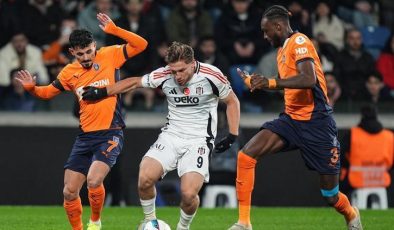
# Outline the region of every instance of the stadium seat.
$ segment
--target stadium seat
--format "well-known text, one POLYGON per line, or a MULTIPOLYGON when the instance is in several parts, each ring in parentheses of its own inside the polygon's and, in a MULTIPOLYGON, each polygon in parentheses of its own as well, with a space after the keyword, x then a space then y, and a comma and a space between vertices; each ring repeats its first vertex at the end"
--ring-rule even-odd
POLYGON ((352 204, 360 209, 367 209, 368 207, 368 200, 370 197, 371 201, 371 209, 387 209, 388 207, 387 192, 386 188, 382 187, 377 187, 379 188, 362 188, 354 190, 351 196, 351 202, 352 204), (377 197, 377 199, 373 199, 373 197, 377 197))
POLYGON ((221 206, 228 208, 236 208, 237 206, 236 190, 235 186, 227 185, 209 185, 205 188, 205 192, 202 206, 205 208, 213 208, 221 206))
POLYGON ((243 92, 247 90, 246 85, 245 87, 244 83, 240 77, 237 72, 237 68, 239 68, 248 72, 251 74, 255 71, 256 67, 255 65, 245 64, 241 65, 234 65, 230 67, 230 71, 229 72, 231 80, 230 79, 231 85, 236 95, 240 98, 243 96, 243 92))
POLYGON ((384 47, 390 35, 390 31, 388 28, 381 26, 368 26, 361 29, 362 39, 363 37, 363 43, 368 52, 369 52, 376 60, 380 53, 380 52, 384 47))

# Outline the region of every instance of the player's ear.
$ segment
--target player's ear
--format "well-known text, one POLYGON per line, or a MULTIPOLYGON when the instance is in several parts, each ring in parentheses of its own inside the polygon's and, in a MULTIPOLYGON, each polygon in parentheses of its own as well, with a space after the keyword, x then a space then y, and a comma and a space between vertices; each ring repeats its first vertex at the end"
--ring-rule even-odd
POLYGON ((69 51, 71 55, 75 56, 74 53, 75 53, 74 49, 70 47, 68 50, 69 51))

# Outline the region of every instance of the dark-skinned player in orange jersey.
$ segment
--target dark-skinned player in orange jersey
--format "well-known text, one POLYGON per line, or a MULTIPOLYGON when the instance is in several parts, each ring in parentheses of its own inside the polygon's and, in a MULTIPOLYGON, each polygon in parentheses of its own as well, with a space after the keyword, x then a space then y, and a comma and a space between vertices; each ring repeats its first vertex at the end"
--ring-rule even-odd
POLYGON ((340 167, 339 156, 340 145, 337 139, 337 131, 336 124, 332 117, 332 108, 328 105, 328 101, 326 84, 318 54, 309 38, 303 34, 292 30, 289 23, 290 12, 284 7, 279 5, 270 6, 264 13, 261 22, 261 28, 265 38, 278 50, 277 57, 277 64, 279 72, 278 79, 269 79, 257 74, 248 75, 238 69, 238 72, 252 91, 265 89, 278 90, 284 90, 285 110, 277 119, 264 123, 260 130, 242 149, 238 154, 236 187, 239 204, 239 220, 228 230, 251 230, 252 226, 250 221, 251 197, 255 179, 255 166, 258 160, 266 155, 300 148, 305 164, 309 169, 317 171, 320 176, 320 187, 321 193, 329 205, 335 208, 345 218, 348 229, 357 230, 362 229, 359 211, 351 205, 347 197, 339 191, 339 171, 340 167))
POLYGON ((70 52, 77 60, 63 68, 56 80, 47 86, 36 86, 35 78, 27 71, 20 71, 17 78, 27 91, 39 98, 47 100, 52 98, 65 90, 72 91, 78 97, 80 106, 80 124, 81 132, 77 137, 65 167, 63 196, 64 194, 64 207, 73 230, 83 230, 82 215, 82 206, 79 193, 82 186, 87 180, 88 193, 91 210, 91 214, 87 230, 101 229, 101 222, 100 217, 105 197, 105 190, 102 182, 114 164, 123 147, 123 129, 125 125, 120 109, 120 96, 110 96, 95 102, 89 102, 82 100, 82 93, 91 87, 103 87, 114 84, 120 80, 119 69, 127 59, 136 55, 143 51, 147 45, 147 40, 133 33, 117 27, 107 15, 99 13, 97 17, 103 32, 117 36, 125 40, 126 44, 103 47, 96 51, 96 45, 91 32, 83 29, 74 30, 70 36, 70 52))

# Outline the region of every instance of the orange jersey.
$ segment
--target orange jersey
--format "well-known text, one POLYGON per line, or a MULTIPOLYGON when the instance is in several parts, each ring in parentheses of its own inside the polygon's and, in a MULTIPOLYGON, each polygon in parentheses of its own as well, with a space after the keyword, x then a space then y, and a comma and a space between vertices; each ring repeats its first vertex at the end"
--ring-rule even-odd
POLYGON ((104 87, 114 84, 120 80, 119 69, 123 63, 128 59, 125 45, 113 45, 115 46, 104 47, 98 50, 92 66, 90 69, 86 69, 81 66, 79 62, 75 61, 74 63, 68 65, 62 70, 58 76, 60 83, 65 90, 72 91, 77 95, 80 106, 80 125, 83 132, 87 132, 110 129, 122 128, 125 126, 120 109, 120 96, 113 95, 96 102, 90 102, 82 100, 83 88, 87 86, 104 87))
POLYGON ((314 63, 314 67, 316 76, 317 77, 315 86, 311 89, 290 89, 286 88, 284 89, 285 109, 285 113, 295 120, 311 120, 315 115, 322 114, 329 114, 332 112, 332 108, 327 103, 328 101, 326 83, 319 57, 312 43, 307 36, 298 32, 291 35, 285 42, 283 46, 278 51, 277 56, 277 60, 279 75, 280 79, 286 79, 294 76, 298 74, 296 66, 299 62, 310 60, 314 63))

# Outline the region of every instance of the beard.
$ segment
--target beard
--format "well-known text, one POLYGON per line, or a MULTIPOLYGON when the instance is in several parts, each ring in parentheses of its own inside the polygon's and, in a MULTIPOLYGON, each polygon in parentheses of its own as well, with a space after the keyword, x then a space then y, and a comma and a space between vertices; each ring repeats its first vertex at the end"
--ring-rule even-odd
POLYGON ((278 48, 278 47, 282 46, 282 42, 280 37, 278 35, 274 35, 274 37, 272 39, 272 45, 274 48, 278 48))

